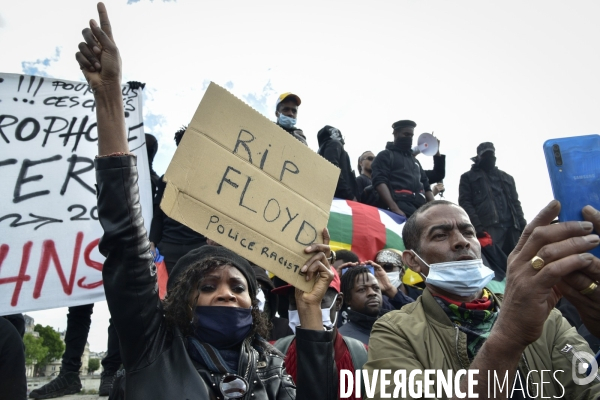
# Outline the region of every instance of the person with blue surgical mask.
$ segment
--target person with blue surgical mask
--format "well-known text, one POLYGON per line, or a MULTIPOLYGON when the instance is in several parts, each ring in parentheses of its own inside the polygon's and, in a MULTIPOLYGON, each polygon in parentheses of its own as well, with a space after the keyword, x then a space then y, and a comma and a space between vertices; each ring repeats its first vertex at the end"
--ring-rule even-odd
MULTIPOLYGON (((462 380, 452 393, 440 394, 444 387, 437 379, 417 378, 413 384, 428 393, 437 393, 437 398, 461 398, 460 393, 472 393, 481 398, 524 399, 541 398, 596 399, 600 394, 600 378, 594 370, 589 377, 576 375, 575 366, 583 360, 593 359, 593 354, 587 343, 554 307, 559 298, 592 300, 597 284, 589 284, 591 277, 598 279, 600 272, 600 262, 586 252, 599 243, 598 235, 591 235, 593 227, 589 222, 568 222, 550 225, 560 211, 559 202, 550 202, 525 229, 519 243, 508 259, 506 290, 504 296, 498 296, 486 287, 494 277, 494 272, 482 263, 480 243, 467 213, 462 207, 445 200, 438 200, 422 205, 404 224, 402 236, 406 250, 401 254, 404 264, 425 277, 426 288, 417 300, 396 312, 387 314, 377 320, 372 329, 369 344, 369 360, 364 366, 369 376, 382 369, 406 371, 406 377, 420 371, 450 371, 451 378, 457 378, 468 368, 470 378, 462 380), (490 376, 500 377, 505 383, 497 386, 490 376), (576 287, 578 297, 572 297, 571 287, 576 287), (546 377, 542 371, 553 371, 546 377), (489 397, 490 390, 498 394, 489 397)), ((386 398, 392 387, 376 387, 373 399, 386 398)), ((423 398, 412 393, 408 398, 423 398)), ((578 307, 579 312, 586 311, 586 307, 578 307)))
POLYGON ((307 145, 306 138, 302 130, 296 127, 298 110, 302 100, 296 95, 290 92, 286 92, 279 96, 276 105, 276 110, 275 114, 277 118, 276 124, 300 141, 306 145, 307 145))

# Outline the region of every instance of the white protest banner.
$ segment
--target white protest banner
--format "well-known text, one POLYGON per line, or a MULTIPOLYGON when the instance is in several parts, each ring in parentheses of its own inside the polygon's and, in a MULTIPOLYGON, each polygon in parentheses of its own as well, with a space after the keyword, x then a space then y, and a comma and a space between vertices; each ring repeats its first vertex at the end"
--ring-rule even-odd
POLYGON ((315 242, 322 243, 322 231, 327 225, 330 208, 339 175, 339 169, 224 89, 211 82, 165 174, 167 186, 160 206, 167 215, 237 253, 288 282, 304 290, 310 290, 314 282, 307 282, 300 270, 309 257, 304 253, 305 247, 315 242))
MULTIPOLYGON (((94 98, 87 84, 35 76, 12 74, 0 74, 0 183, 4 188, 0 196, 0 315, 90 303, 104 299, 101 273, 103 258, 98 251, 98 243, 102 233, 97 214, 95 180, 93 160, 97 153, 97 134, 94 98)), ((139 181, 145 226, 149 227, 152 216, 151 188, 142 117, 142 92, 124 85, 122 89, 130 149, 138 156, 139 181)))

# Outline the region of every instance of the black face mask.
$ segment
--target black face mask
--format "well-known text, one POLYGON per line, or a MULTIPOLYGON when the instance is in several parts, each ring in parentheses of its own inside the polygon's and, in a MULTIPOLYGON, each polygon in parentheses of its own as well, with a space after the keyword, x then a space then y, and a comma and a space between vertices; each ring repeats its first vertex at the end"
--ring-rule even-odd
POLYGON ((238 307, 212 306, 196 306, 194 312, 194 333, 196 338, 219 349, 229 348, 239 344, 247 337, 251 330, 253 325, 253 321, 251 313, 251 308, 246 309, 238 307))
POLYGON ((480 168, 484 170, 484 171, 488 171, 492 170, 495 166, 496 162, 496 157, 494 156, 487 156, 489 157, 482 158, 479 163, 480 168))
POLYGON ((412 147, 413 137, 400 137, 395 140, 395 142, 396 146, 402 151, 412 152, 412 147))

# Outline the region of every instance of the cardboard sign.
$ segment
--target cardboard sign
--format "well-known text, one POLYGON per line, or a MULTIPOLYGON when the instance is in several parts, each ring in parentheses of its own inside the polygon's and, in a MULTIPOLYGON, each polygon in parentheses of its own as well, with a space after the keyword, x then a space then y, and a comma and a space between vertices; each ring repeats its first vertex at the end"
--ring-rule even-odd
MULTIPOLYGON (((103 232, 98 220, 96 201, 95 174, 93 161, 97 153, 97 134, 94 96, 86 83, 66 81, 44 77, 13 74, 0 74, 0 183, 3 188, 0 196, 0 315, 90 303, 104 299, 101 270, 103 259, 96 248, 103 232)), ((138 156, 139 185, 145 223, 148 228, 152 217, 151 188, 142 118, 142 97, 140 92, 123 85, 122 89, 130 149, 138 156)))
POLYGON ((309 258, 302 250, 312 243, 322 243, 322 231, 327 225, 330 207, 338 179, 339 169, 311 150, 285 131, 218 85, 211 83, 201 102, 165 175, 167 186, 160 206, 167 215, 224 246, 276 275, 287 282, 304 290, 310 290, 314 282, 306 282, 299 270, 309 258))

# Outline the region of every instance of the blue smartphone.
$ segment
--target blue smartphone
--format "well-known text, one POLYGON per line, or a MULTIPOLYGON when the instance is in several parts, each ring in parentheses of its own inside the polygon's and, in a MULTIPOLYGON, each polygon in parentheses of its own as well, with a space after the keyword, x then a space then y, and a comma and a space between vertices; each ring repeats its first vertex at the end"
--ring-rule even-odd
MULTIPOLYGON (((554 197, 561 203, 561 210, 559 216, 559 221, 583 221, 582 208, 589 204, 600 211, 600 135, 587 135, 546 140, 543 147, 554 197)), ((600 245, 590 252, 600 258, 600 245)))

